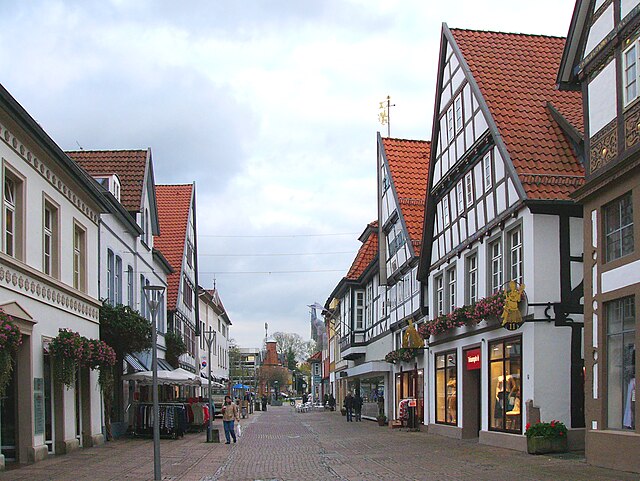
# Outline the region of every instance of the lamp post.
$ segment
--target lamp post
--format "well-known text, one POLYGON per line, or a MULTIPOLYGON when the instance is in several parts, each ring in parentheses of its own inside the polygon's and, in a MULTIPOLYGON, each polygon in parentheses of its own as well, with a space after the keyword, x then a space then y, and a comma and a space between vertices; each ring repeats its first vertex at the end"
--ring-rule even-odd
POLYGON ((208 371, 208 394, 209 416, 209 420, 207 430, 207 442, 214 442, 212 438, 212 421, 214 414, 215 416, 214 407, 212 401, 211 369, 211 359, 212 345, 215 344, 216 336, 216 331, 210 326, 208 330, 202 333, 205 337, 204 338, 207 345, 208 351, 208 357, 207 361, 208 371))
POLYGON ((157 375, 158 371, 157 354, 157 317, 158 309, 162 307, 165 287, 163 286, 146 285, 143 289, 152 319, 152 386, 153 408, 153 437, 154 459, 154 481, 161 481, 160 446, 159 415, 158 388, 158 379, 157 375))

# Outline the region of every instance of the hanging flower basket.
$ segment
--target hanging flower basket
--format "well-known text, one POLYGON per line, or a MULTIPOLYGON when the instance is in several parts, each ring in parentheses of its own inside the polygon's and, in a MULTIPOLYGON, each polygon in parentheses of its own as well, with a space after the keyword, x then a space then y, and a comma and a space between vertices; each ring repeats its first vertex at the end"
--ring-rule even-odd
POLYGON ((99 370, 98 382, 103 391, 107 392, 111 392, 113 385, 113 372, 112 368, 116 362, 116 354, 114 349, 101 340, 96 340, 92 339, 87 341, 88 347, 86 363, 87 368, 99 370))
POLYGON ((468 326, 473 326, 485 320, 497 319, 501 316, 504 309, 505 296, 503 291, 499 291, 492 295, 477 301, 474 305, 469 305, 458 308, 454 308, 450 313, 441 315, 434 319, 421 324, 418 328, 418 333, 425 339, 429 339, 430 336, 440 334, 459 327, 468 326))
POLYGON ((53 339, 49 345, 49 352, 53 361, 55 378, 69 388, 75 384, 77 369, 88 361, 88 355, 90 347, 87 339, 75 332, 68 329, 60 329, 58 336, 53 339))
POLYGON ((11 378, 13 367, 12 355, 17 349, 21 343, 22 337, 18 327, 13 323, 13 318, 0 309, 0 398, 4 395, 5 390, 11 378))
POLYGON ((409 362, 416 358, 423 350, 416 348, 400 348, 390 352, 385 356, 385 361, 394 364, 398 362, 409 362))

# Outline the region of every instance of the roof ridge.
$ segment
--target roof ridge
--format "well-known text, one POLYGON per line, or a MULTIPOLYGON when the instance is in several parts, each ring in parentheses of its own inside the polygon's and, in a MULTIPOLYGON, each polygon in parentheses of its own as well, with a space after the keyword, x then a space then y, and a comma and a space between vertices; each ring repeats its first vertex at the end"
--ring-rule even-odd
POLYGON ((175 184, 156 184, 156 187, 168 187, 187 186, 193 186, 193 183, 177 183, 175 184))
POLYGON ((74 153, 86 153, 109 152, 147 152, 149 148, 129 148, 127 149, 75 149, 77 150, 69 149, 65 149, 65 152, 74 153))
POLYGON ((544 38, 561 39, 566 40, 566 37, 562 36, 549 35, 541 34, 530 33, 516 32, 507 32, 491 30, 473 29, 460 28, 450 27, 449 30, 454 31, 466 32, 481 33, 486 33, 504 35, 513 35, 527 37, 537 37, 544 38))
POLYGON ((429 140, 415 139, 411 139, 392 137, 382 137, 383 141, 386 140, 393 140, 409 142, 415 142, 426 143, 428 144, 432 142, 429 140))

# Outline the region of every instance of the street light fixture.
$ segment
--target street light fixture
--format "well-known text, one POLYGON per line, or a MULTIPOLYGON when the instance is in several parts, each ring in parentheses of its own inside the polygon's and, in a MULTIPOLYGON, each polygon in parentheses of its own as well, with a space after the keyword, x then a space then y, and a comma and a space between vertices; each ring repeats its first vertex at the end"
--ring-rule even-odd
POLYGON ((154 459, 154 481, 161 481, 160 446, 159 413, 158 386, 157 337, 157 317, 158 309, 163 306, 163 302, 165 287, 161 286, 147 285, 143 289, 146 300, 152 319, 152 386, 153 408, 153 437, 154 459))
POLYGON ((214 407, 212 401, 211 366, 211 359, 212 345, 214 345, 216 340, 216 330, 215 332, 211 326, 209 329, 202 333, 208 349, 208 357, 207 361, 208 371, 208 395, 209 415, 209 419, 207 431, 207 442, 214 442, 212 434, 212 421, 215 414, 214 407))

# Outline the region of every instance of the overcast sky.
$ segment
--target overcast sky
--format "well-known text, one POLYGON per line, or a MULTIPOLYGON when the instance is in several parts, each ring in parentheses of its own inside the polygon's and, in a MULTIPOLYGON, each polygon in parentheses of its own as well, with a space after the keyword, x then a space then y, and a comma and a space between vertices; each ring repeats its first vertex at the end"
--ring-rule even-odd
POLYGON ((379 102, 389 94, 396 105, 391 112, 392 137, 429 140, 442 21, 451 27, 566 36, 574 4, 573 0, 503 1, 249 0, 204 1, 122 0, 15 1, 0 0, 0 81, 63 149, 152 149, 157 184, 197 182, 200 284, 211 289, 214 279, 233 323, 232 335, 241 346, 261 346, 266 321, 270 331, 299 332, 305 339, 310 336, 308 303, 324 302, 348 269, 360 244, 356 238, 376 215, 376 131, 387 131, 377 121, 379 102))

